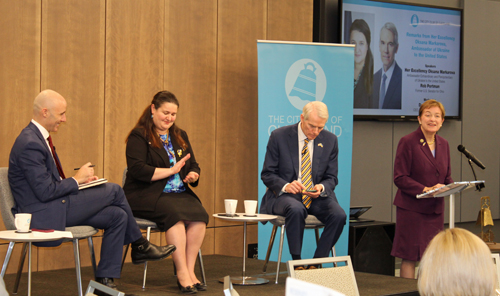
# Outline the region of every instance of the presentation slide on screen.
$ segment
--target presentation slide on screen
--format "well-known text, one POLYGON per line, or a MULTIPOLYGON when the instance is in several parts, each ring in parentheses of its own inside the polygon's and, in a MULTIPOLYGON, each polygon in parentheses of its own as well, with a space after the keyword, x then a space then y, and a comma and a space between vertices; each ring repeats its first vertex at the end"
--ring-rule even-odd
POLYGON ((342 28, 342 43, 360 42, 361 47, 364 38, 369 48, 356 52, 355 62, 364 62, 364 67, 369 68, 370 53, 374 72, 366 75, 359 74, 354 96, 354 115, 418 116, 419 107, 425 100, 436 99, 444 104, 447 116, 459 116, 461 44, 461 10, 456 10, 357 0, 344 0, 342 8, 343 21, 342 28))

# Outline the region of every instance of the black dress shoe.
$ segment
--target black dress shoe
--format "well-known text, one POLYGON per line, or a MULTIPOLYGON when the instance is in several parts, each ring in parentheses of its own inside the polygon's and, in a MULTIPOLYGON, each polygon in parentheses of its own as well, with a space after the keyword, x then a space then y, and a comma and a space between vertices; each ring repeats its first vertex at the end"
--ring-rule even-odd
POLYGON ((157 261, 165 258, 171 255, 177 248, 173 245, 161 246, 157 246, 153 244, 148 241, 147 244, 141 245, 137 247, 132 246, 132 250, 131 255, 133 264, 139 264, 143 263, 147 261, 157 261))
POLYGON ((194 284, 194 287, 199 291, 206 291, 207 287, 207 285, 203 283, 199 282, 201 283, 198 283, 194 284))
POLYGON ((187 287, 182 286, 178 280, 177 279, 177 284, 181 292, 187 294, 193 294, 197 293, 198 290, 197 289, 195 286, 196 285, 189 286, 185 286, 187 287))

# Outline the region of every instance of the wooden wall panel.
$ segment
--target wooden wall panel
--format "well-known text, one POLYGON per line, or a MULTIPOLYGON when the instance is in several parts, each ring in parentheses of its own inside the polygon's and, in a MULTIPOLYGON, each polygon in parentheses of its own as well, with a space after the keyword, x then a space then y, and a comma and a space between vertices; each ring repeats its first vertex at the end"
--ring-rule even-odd
MULTIPOLYGON (((203 172, 200 185, 196 190, 210 215, 224 211, 223 198, 236 198, 240 200, 238 211, 243 211, 243 200, 257 198, 257 94, 257 64, 256 39, 280 39, 310 41, 312 33, 311 10, 312 0, 260 0, 256 1, 206 0, 175 1, 159 0, 139 1, 129 0, 99 0, 77 1, 55 0, 26 0, 14 1, 0 0, 1 56, 0 82, 4 85, 0 94, 9 100, 2 100, 2 123, 13 129, 2 129, 3 142, 1 148, 0 165, 7 166, 8 153, 15 138, 30 119, 32 102, 40 90, 50 88, 60 92, 68 102, 68 121, 54 137, 64 169, 71 175, 72 169, 90 161, 97 165, 96 172, 113 182, 121 184, 122 171, 125 166, 125 138, 157 90, 168 89, 177 95, 181 105, 178 121, 179 126, 187 131, 203 172)), ((231 224, 211 218, 202 250, 204 254, 222 253, 229 240, 237 255, 241 255, 241 243, 233 242, 232 237, 242 239, 242 223, 231 224), (215 225, 232 227, 214 228, 215 225)), ((38 252, 43 258, 38 263, 41 271, 72 266, 53 263, 58 256, 72 257, 71 243, 58 248, 39 248, 38 252)), ((257 224, 249 226, 249 243, 257 241, 257 224)), ((82 263, 89 265, 86 243, 82 244, 82 263)), ((153 240, 164 243, 164 236, 156 233, 153 240)), ((101 236, 95 238, 97 257, 100 247, 101 236)))
MULTIPOLYGON (((22 250, 22 245, 24 244, 20 243, 16 243, 12 252, 8 267, 6 271, 6 274, 16 273, 19 265, 19 261, 22 250)), ((1 240, 3 242, 0 246, 0 257, 2 261, 2 264, 8 249, 9 243, 5 241, 1 240)), ((38 254, 35 247, 32 250, 32 263, 37 263, 38 254)), ((24 266, 23 267, 23 272, 28 272, 28 258, 26 257, 24 266)), ((37 264, 32 264, 32 271, 37 271, 37 264)))
POLYGON ((308 42, 312 42, 313 24, 313 0, 268 0, 267 40, 301 41, 308 42))
POLYGON ((211 227, 207 228, 204 241, 202 247, 201 246, 202 254, 205 255, 215 254, 215 228, 211 227))
MULTIPOLYGON (((219 254, 231 256, 243 257, 243 227, 241 223, 240 226, 234 227, 223 227, 215 228, 215 236, 217 239, 215 246, 215 254, 219 254)), ((247 224, 247 246, 244 247, 248 250, 248 244, 253 244, 258 242, 258 228, 257 224, 247 224)), ((262 252, 266 252, 268 250, 261 250, 262 252)))
MULTIPOLYGON (((58 132, 52 135, 64 170, 68 177, 74 174, 73 168, 79 167, 89 161, 97 165, 95 169, 97 175, 102 175, 103 169, 104 94, 104 16, 105 12, 104 0, 79 1, 45 0, 42 6, 41 80, 41 89, 52 89, 60 93, 67 100, 67 122, 61 126, 58 132)), ((61 256, 72 258, 73 250, 72 243, 65 243, 61 247, 53 248, 38 248, 39 256, 38 266, 39 270, 47 270, 74 267, 74 260, 55 260, 61 256)), ((82 266, 91 265, 88 256, 82 257, 82 266)), ((100 242, 100 237, 95 245, 99 251, 100 242)))
POLYGON ((126 166, 125 151, 125 141, 126 137, 137 121, 143 110, 151 101, 155 93, 163 87, 163 67, 164 1, 108 0, 106 14, 106 44, 105 115, 104 176, 113 182, 121 184, 123 170, 126 166))
POLYGON ((73 168, 79 167, 90 161, 96 165, 95 171, 97 175, 102 175, 103 171, 104 92, 104 33, 105 11, 104 0, 73 1, 57 0, 44 0, 42 7, 42 36, 41 89, 53 89, 65 97, 68 105, 67 110, 67 120, 53 136, 64 171, 68 177, 73 175, 73 168))
MULTIPOLYGON (((34 251, 37 250, 38 258, 38 271, 52 270, 69 268, 74 269, 70 272, 74 272, 75 265, 73 243, 71 242, 66 242, 59 246, 50 248, 42 247, 33 248, 34 251), (64 260, 60 260, 60 258, 64 258, 64 260)), ((87 240, 79 240, 81 266, 91 266, 89 250, 87 240)), ((93 238, 96 255, 96 261, 99 262, 100 254, 101 237, 93 238)))
POLYGON ((32 117, 33 100, 40 90, 40 57, 41 3, 37 0, 26 0, 20 1, 0 0, 0 86, 0 126, 4 127, 0 129, 0 167, 7 167, 10 151, 16 138, 32 117))
MULTIPOLYGON (((256 39, 266 39, 266 9, 267 1, 242 1, 220 0, 218 9, 217 104, 216 169, 216 191, 215 212, 224 212, 224 198, 231 198, 238 199, 242 209, 243 199, 257 199, 257 111, 257 62, 256 39)), ((216 219, 214 225, 224 225, 228 222, 216 219)), ((219 239, 216 232, 216 253, 218 249, 219 239)))
MULTIPOLYGON (((217 0, 197 0, 193 1, 168 1, 165 11, 165 37, 164 88, 174 93, 180 101, 180 107, 176 122, 180 128, 184 129, 188 133, 197 161, 200 165, 201 171, 199 186, 194 189, 210 216, 214 211, 215 185, 215 170, 216 100, 217 6, 217 0)), ((213 223, 213 218, 211 218, 209 225, 213 223)))

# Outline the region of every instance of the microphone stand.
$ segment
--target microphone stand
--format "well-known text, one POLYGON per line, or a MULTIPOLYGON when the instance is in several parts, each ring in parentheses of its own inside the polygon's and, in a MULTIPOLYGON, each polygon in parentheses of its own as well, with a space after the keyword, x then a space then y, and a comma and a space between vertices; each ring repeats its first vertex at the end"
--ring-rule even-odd
MULTIPOLYGON (((468 162, 472 170, 474 176, 474 180, 477 181, 476 173, 475 172, 474 167, 473 167, 471 158, 468 158, 468 162)), ((481 191, 485 187, 484 183, 480 183, 475 186, 477 191, 481 191)))

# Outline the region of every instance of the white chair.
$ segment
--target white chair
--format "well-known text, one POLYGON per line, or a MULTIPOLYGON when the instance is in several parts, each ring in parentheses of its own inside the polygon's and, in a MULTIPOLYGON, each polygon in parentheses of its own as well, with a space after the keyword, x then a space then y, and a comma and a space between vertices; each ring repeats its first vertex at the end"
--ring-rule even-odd
POLYGON ((88 286, 86 291, 85 296, 97 296, 94 292, 96 291, 95 290, 106 293, 107 295, 114 296, 125 296, 125 293, 119 291, 111 288, 95 281, 91 280, 88 286))
POLYGON ((324 286, 349 296, 359 296, 359 292, 350 256, 341 256, 339 257, 333 257, 298 260, 291 260, 287 262, 288 272, 289 276, 300 280, 324 286), (328 263, 339 264, 335 267, 325 267, 316 269, 294 270, 295 266, 326 264, 328 263))
MULTIPOLYGON (((136 222, 140 229, 147 230, 146 237, 149 242, 150 238, 151 231, 160 232, 159 228, 155 222, 145 219, 135 217, 136 222)), ((202 254, 200 249, 198 253, 199 265, 203 284, 206 284, 205 272, 203 262, 202 254)), ((147 272, 147 260, 144 264, 143 280, 143 284, 142 288, 145 289, 146 280, 147 272)), ((124 185, 126 180, 127 168, 125 168, 123 173, 122 180, 122 186, 124 185)), ((122 263, 122 269, 124 264, 126 257, 130 244, 126 248, 123 258, 122 263)), ((175 272, 175 263, 174 265, 174 274, 175 272)))
MULTIPOLYGON (((266 255, 266 258, 264 263, 263 272, 266 272, 271 252, 277 232, 277 228, 281 227, 280 239, 279 246, 277 266, 275 284, 278 284, 278 278, 280 270, 280 266, 282 254, 284 238, 286 225, 285 224, 285 217, 278 215, 276 219, 270 221, 271 224, 273 224, 273 227, 268 248, 266 255)), ((308 215, 305 220, 305 229, 315 229, 316 242, 318 242, 320 237, 319 233, 319 229, 323 228, 324 224, 320 221, 313 215, 308 215)), ((332 248, 332 256, 334 257, 336 256, 335 245, 332 248)))
MULTIPOLYGON (((73 238, 63 240, 64 242, 68 241, 72 241, 73 245, 77 281, 78 295, 83 296, 82 288, 80 259, 79 248, 79 240, 87 238, 88 242, 93 270, 95 276, 96 264, 92 236, 98 232, 98 230, 90 226, 76 226, 72 227, 67 227, 64 231, 69 231, 73 233, 73 238)), ((7 230, 16 230, 14 219, 11 209, 16 205, 12 194, 8 180, 8 168, 3 166, 0 170, 0 210, 4 224, 7 230)), ((13 294, 17 293, 21 275, 28 247, 28 243, 24 243, 16 279, 14 287, 13 294)), ((2 268, 0 275, 3 278, 5 274, 15 243, 16 242, 10 242, 2 268)))

